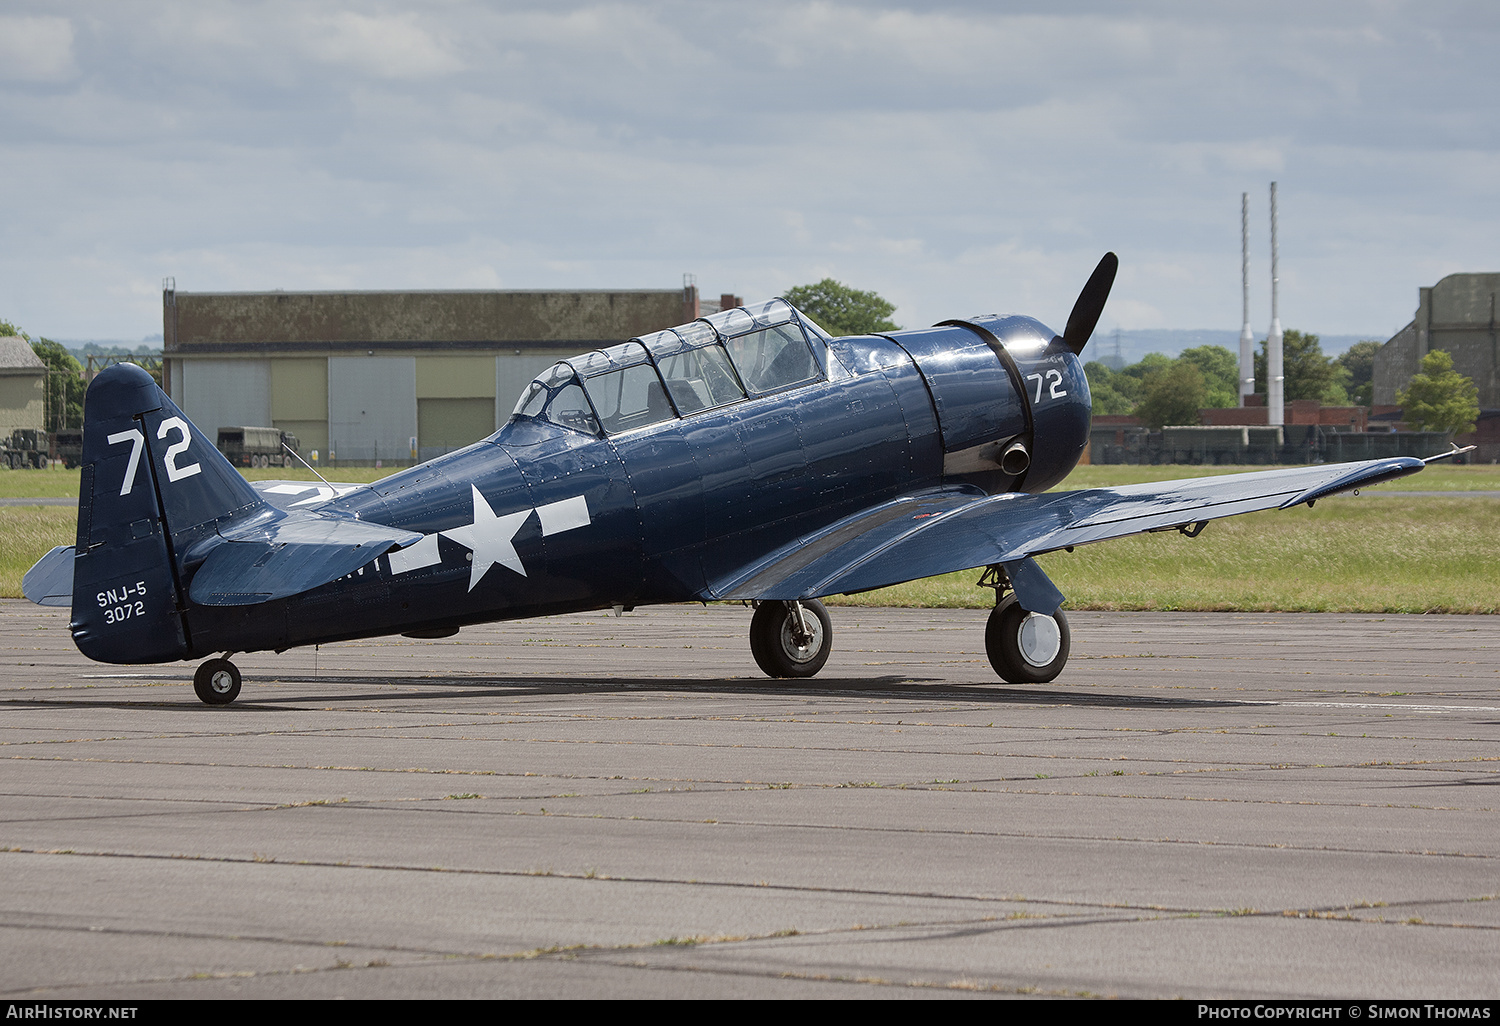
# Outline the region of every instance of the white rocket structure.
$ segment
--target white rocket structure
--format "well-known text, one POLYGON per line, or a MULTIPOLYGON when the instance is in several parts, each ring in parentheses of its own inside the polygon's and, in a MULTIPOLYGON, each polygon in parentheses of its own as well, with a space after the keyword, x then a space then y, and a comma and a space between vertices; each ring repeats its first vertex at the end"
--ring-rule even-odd
POLYGON ((1255 383, 1253 351, 1254 342, 1250 321, 1249 294, 1248 219, 1248 193, 1242 193, 1242 329, 1239 341, 1239 406, 1246 406, 1246 396, 1253 394, 1255 383))
POLYGON ((1271 308, 1272 318, 1267 343, 1268 424, 1273 426, 1284 425, 1284 391, 1283 336, 1278 307, 1278 266, 1276 182, 1270 184, 1271 273, 1271 308))

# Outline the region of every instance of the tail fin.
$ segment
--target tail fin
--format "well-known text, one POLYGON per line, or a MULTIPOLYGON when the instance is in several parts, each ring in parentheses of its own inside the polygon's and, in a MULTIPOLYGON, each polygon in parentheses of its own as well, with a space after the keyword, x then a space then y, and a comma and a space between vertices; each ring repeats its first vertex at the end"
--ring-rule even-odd
POLYGON ((187 607, 184 573, 198 543, 214 537, 221 525, 269 510, 251 486, 197 430, 141 367, 120 363, 101 372, 91 384, 86 397, 83 455, 72 601, 72 631, 79 650, 94 660, 117 663, 159 662, 184 658, 193 649, 183 613, 187 607))

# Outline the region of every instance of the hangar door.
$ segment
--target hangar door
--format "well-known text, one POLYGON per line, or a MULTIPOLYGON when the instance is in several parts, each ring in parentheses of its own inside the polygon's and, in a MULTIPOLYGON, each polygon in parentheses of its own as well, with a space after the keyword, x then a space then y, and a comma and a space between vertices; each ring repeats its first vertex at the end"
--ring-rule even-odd
POLYGON ((339 461, 410 460, 410 438, 417 434, 415 363, 414 357, 334 357, 329 359, 329 447, 331 455, 339 461))

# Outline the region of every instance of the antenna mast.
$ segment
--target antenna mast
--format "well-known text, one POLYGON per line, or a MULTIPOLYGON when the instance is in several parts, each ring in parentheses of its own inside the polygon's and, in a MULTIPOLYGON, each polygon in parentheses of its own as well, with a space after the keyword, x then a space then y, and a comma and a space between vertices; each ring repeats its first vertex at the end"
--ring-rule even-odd
POLYGON ((1246 396, 1254 393, 1254 382, 1253 335, 1250 323, 1249 292, 1248 221, 1248 193, 1242 193, 1242 329, 1239 341, 1239 406, 1246 406, 1246 396))
POLYGON ((1278 297, 1279 286, 1277 232, 1277 193, 1276 182, 1270 184, 1271 271, 1272 318, 1267 343, 1268 425, 1284 425, 1284 390, 1283 333, 1279 318, 1278 297))

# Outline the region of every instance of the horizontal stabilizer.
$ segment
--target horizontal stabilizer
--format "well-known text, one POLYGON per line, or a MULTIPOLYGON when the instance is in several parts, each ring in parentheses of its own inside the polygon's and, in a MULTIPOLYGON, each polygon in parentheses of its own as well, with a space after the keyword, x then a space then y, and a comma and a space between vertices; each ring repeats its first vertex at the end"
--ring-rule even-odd
POLYGON ((294 513, 245 533, 245 537, 228 540, 214 547, 193 578, 188 592, 193 602, 214 607, 252 605, 300 594, 359 570, 390 550, 422 540, 420 533, 348 518, 294 513))
POLYGON ((47 606, 70 606, 72 601, 75 546, 56 546, 45 555, 23 575, 22 589, 24 597, 37 604, 47 606))
POLYGON ((366 486, 354 484, 327 484, 320 482, 271 480, 253 482, 253 487, 262 498, 278 509, 289 510, 307 509, 366 486))
MULTIPOLYGON (((1336 464, 1035 495, 1016 493, 982 496, 960 491, 921 493, 864 510, 711 584, 701 597, 715 599, 793 600, 864 591, 951 572, 1002 563, 1009 570, 1033 555, 1140 533, 1167 530, 1249 512, 1290 507, 1316 498, 1414 473, 1425 466, 1421 459, 1401 457, 1355 463, 1336 464)), ((1028 579, 1015 585, 1026 609, 1052 602, 1046 584, 1028 579)))

